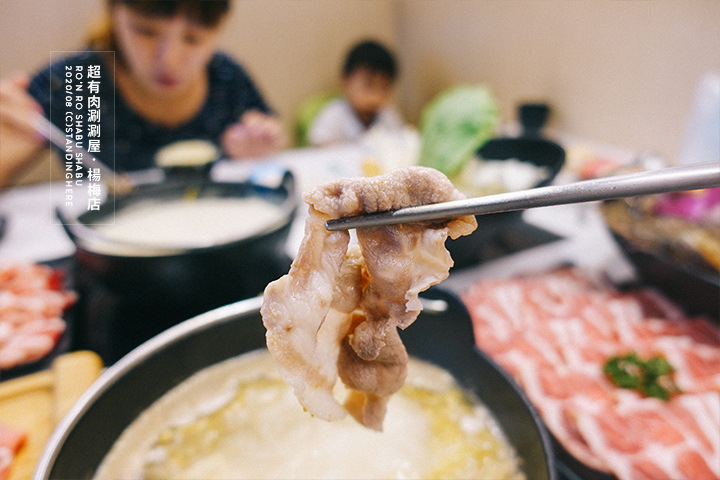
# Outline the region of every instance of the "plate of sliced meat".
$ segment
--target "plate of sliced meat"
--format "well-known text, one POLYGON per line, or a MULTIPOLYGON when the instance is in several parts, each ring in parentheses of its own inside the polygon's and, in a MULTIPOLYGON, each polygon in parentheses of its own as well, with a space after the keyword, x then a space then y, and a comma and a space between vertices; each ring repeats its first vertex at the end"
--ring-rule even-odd
POLYGON ((688 316, 675 304, 653 289, 620 290, 602 279, 572 266, 543 273, 513 278, 479 280, 463 293, 462 298, 471 313, 477 344, 505 369, 521 384, 564 452, 561 456, 584 478, 634 480, 639 479, 720 479, 720 328, 707 317, 688 316))
POLYGON ((73 291, 66 289, 64 280, 65 276, 63 270, 40 264, 21 262, 13 262, 0 264, 0 379, 6 379, 22 373, 27 373, 31 367, 48 358, 56 351, 65 335, 67 323, 63 317, 69 307, 75 303, 77 297, 73 291))

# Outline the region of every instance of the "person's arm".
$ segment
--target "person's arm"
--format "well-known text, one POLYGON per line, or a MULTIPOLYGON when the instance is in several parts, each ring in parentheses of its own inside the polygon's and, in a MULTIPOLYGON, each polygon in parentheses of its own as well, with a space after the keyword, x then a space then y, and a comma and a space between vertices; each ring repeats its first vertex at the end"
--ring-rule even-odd
POLYGON ((0 82, 0 188, 4 187, 16 176, 25 169, 29 167, 32 160, 39 157, 37 153, 45 143, 44 139, 34 132, 32 125, 34 116, 43 114, 42 107, 26 92, 30 79, 25 74, 16 74, 0 82))
POLYGON ((227 92, 227 99, 222 109, 230 109, 232 119, 220 136, 220 143, 225 155, 230 158, 249 158, 266 156, 285 146, 287 142, 287 137, 278 118, 266 102, 258 88, 243 67, 226 56, 220 54, 215 57, 216 66, 210 77, 217 82, 216 89, 227 92))

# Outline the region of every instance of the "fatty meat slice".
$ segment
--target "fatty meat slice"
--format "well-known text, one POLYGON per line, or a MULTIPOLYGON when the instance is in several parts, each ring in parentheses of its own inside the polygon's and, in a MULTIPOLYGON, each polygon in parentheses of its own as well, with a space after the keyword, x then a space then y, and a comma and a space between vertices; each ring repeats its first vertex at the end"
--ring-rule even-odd
POLYGON ((26 442, 27 437, 27 433, 23 430, 13 426, 0 422, 0 480, 5 480, 9 477, 12 464, 18 452, 26 442))
POLYGON ((27 322, 8 334, 0 335, 0 369, 8 369, 14 366, 39 360, 51 352, 62 334, 66 328, 66 323, 62 318, 56 317, 52 318, 40 318, 27 322))
POLYGON ((617 290, 602 280, 588 275, 576 268, 565 268, 547 273, 509 279, 489 279, 476 282, 462 296, 473 320, 476 343, 517 379, 541 414, 549 429, 571 454, 592 468, 613 473, 621 479, 654 478, 690 479, 717 478, 720 464, 720 330, 703 317, 687 318, 675 304, 650 288, 628 292, 617 290), (666 403, 615 387, 601 372, 605 362, 611 356, 625 354, 634 350, 642 356, 663 355, 676 368, 675 381, 683 392, 666 403))
POLYGON ((592 468, 609 473, 609 469, 603 460, 594 455, 586 441, 577 429, 575 422, 568 414, 567 404, 575 399, 553 397, 546 392, 542 384, 540 372, 542 368, 531 358, 524 355, 519 351, 510 350, 494 359, 516 379, 540 414, 545 424, 552 433, 575 458, 592 468))
POLYGON ((302 406, 312 414, 326 420, 336 420, 349 413, 365 426, 381 431, 387 400, 404 383, 408 358, 396 328, 407 328, 417 317, 422 307, 417 294, 446 278, 453 263, 444 245, 448 236, 453 238, 471 233, 477 226, 474 217, 468 216, 443 222, 362 228, 357 230, 358 245, 350 246, 349 232, 328 232, 324 224, 329 219, 465 198, 444 175, 434 169, 413 166, 394 170, 379 177, 338 180, 306 192, 302 197, 310 207, 303 241, 288 274, 267 285, 261 310, 267 333, 267 347, 277 361, 283 378, 292 386, 302 406), (350 391, 342 406, 335 396, 334 389, 338 377, 350 391))
POLYGON ((613 472, 619 479, 713 479, 720 478, 720 452, 718 448, 720 432, 710 424, 704 429, 697 423, 705 421, 703 414, 705 408, 720 409, 720 394, 713 393, 699 395, 689 394, 672 399, 669 406, 654 398, 639 399, 630 393, 622 395, 619 403, 615 404, 608 402, 603 409, 590 415, 578 413, 576 420, 577 427, 596 456, 605 459, 613 472), (686 403, 700 403, 702 410, 690 411, 676 405, 682 397, 686 403))
POLYGON ((75 302, 77 297, 74 291, 62 290, 63 272, 40 264, 14 263, 0 267, 0 370, 12 368, 18 365, 35 361, 46 355, 52 350, 66 326, 62 316, 65 310, 75 302))
POLYGON ((62 271, 45 265, 33 263, 19 262, 13 262, 0 265, 0 290, 10 291, 14 293, 28 293, 47 290, 62 290, 63 285, 64 275, 62 271))

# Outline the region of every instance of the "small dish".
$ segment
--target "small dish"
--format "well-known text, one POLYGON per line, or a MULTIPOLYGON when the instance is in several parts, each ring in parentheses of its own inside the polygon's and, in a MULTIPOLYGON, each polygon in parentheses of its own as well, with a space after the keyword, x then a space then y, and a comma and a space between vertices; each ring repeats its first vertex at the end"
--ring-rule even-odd
MULTIPOLYGON (((478 156, 483 159, 490 160, 508 160, 513 159, 529 163, 545 169, 548 175, 531 187, 534 188, 549 185, 561 170, 565 162, 565 150, 559 145, 553 141, 538 137, 505 137, 488 140, 478 151, 478 156)), ((500 235, 522 221, 522 211, 507 212, 475 216, 479 227, 471 234, 454 240, 449 239, 446 244, 457 267, 469 266, 480 262, 485 247, 493 242, 500 235)))

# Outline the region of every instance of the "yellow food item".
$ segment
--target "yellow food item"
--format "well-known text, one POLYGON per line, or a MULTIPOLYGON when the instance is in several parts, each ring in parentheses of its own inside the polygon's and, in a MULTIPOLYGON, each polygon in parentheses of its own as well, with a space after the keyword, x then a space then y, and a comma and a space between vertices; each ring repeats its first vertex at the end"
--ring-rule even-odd
POLYGON ((209 141, 201 140, 187 140, 172 143, 160 149, 155 156, 155 163, 161 167, 196 166, 204 165, 217 159, 220 153, 219 148, 209 141))

